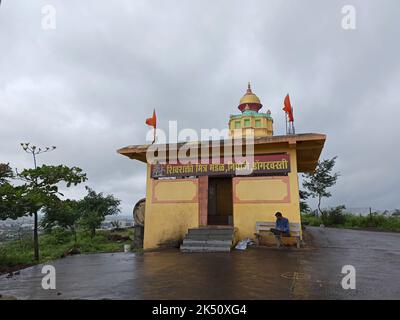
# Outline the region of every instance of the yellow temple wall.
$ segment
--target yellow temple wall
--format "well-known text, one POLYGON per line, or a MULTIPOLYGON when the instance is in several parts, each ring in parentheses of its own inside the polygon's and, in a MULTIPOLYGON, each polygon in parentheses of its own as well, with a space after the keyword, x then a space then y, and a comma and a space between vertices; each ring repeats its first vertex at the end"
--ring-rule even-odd
POLYGON ((150 178, 150 165, 147 165, 146 203, 145 216, 144 249, 150 249, 159 247, 165 245, 165 246, 178 244, 183 239, 189 228, 198 227, 199 223, 198 188, 198 179, 155 180, 150 178))
POLYGON ((286 152, 290 154, 290 163, 291 171, 288 176, 239 177, 233 178, 233 216, 234 225, 237 229, 237 239, 253 238, 256 231, 256 221, 276 221, 275 214, 278 210, 291 222, 300 223, 300 215, 298 177, 297 170, 296 153, 296 149, 269 149, 267 153, 286 152))
POLYGON ((243 116, 239 118, 234 118, 229 121, 230 136, 237 137, 249 135, 254 135, 254 137, 258 137, 273 136, 273 120, 269 118, 259 117, 257 118, 250 116, 243 116), (261 126, 256 128, 255 121, 256 119, 261 120, 261 126), (250 125, 246 127, 243 122, 247 119, 250 123, 250 125), (235 122, 240 122, 240 129, 235 128, 235 122), (246 130, 252 129, 251 133, 246 130))
MULTIPOLYGON (((292 222, 300 223, 299 193, 296 154, 296 150, 287 148, 269 148, 265 150, 257 150, 263 154, 287 152, 290 156, 290 164, 291 172, 286 176, 237 177, 233 177, 233 222, 236 229, 235 239, 240 240, 248 237, 253 239, 257 221, 276 221, 275 214, 278 210, 292 222)), ((153 180, 150 176, 150 168, 148 164, 147 170, 146 205, 144 241, 144 249, 151 249, 166 245, 176 245, 182 240, 190 228, 199 228, 199 184, 198 179, 165 179, 153 180)), ((265 240, 275 243, 273 238, 265 240)))

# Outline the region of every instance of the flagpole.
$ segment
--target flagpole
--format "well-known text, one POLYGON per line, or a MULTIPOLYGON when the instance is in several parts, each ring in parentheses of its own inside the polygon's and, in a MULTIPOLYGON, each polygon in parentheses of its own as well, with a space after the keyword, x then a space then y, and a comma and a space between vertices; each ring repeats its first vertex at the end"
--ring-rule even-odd
MULTIPOLYGON (((151 144, 154 144, 156 140, 156 132, 157 122, 155 121, 154 125, 153 138, 153 143, 151 144)), ((153 118, 155 114, 155 108, 153 111, 153 118)))
MULTIPOLYGON (((156 139, 156 128, 157 124, 155 120, 154 127, 153 136, 153 140, 152 144, 154 144, 156 139)), ((155 107, 153 110, 153 119, 155 116, 155 107)))
POLYGON ((286 136, 288 133, 288 117, 286 111, 285 113, 285 117, 286 131, 286 136))
MULTIPOLYGON (((296 134, 295 133, 294 120, 292 123, 292 134, 296 134)), ((294 109, 292 106, 292 110, 293 120, 294 118, 294 109)))

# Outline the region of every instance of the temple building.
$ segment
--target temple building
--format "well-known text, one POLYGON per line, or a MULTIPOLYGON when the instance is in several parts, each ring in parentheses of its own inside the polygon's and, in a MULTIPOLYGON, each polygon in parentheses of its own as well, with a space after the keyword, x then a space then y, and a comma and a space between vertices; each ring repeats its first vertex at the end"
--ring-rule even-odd
MULTIPOLYGON (((237 241, 247 238, 255 238, 257 222, 275 222, 275 212, 279 211, 293 223, 300 224, 299 188, 298 173, 314 171, 325 142, 326 135, 313 133, 274 135, 271 111, 261 112, 262 106, 260 99, 253 93, 249 83, 246 93, 240 100, 238 107, 240 113, 229 117, 229 132, 232 139, 221 140, 219 145, 206 144, 208 152, 212 156, 216 150, 222 155, 219 164, 215 164, 211 156, 206 163, 195 160, 183 163, 171 160, 186 143, 180 143, 162 146, 166 156, 165 162, 153 162, 148 159, 148 150, 158 145, 144 145, 128 146, 118 150, 120 154, 144 163, 147 167, 146 193, 143 249, 151 249, 166 245, 181 245, 185 248, 192 246, 193 251, 226 251, 237 241), (252 154, 234 158, 225 150, 232 150, 232 140, 246 141, 251 136, 252 154), (209 248, 207 243, 215 243, 216 248, 209 248), (223 249, 222 242, 230 243, 223 249)), ((199 156, 204 150, 204 141, 191 144, 198 149, 199 156)))

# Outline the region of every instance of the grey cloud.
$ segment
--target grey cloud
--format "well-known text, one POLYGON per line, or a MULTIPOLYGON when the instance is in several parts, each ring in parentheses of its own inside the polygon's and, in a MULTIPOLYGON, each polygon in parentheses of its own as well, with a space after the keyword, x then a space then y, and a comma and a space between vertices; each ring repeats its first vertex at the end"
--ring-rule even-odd
MULTIPOLYGON (((29 141, 43 145, 57 145, 59 150, 41 157, 40 161, 80 166, 88 173, 90 186, 97 190, 115 194, 122 199, 124 212, 129 212, 133 203, 145 194, 145 166, 118 155, 115 150, 126 145, 143 143, 147 129, 143 122, 156 107, 160 128, 168 129, 168 120, 177 120, 180 128, 226 128, 229 114, 238 113, 237 106, 249 80, 266 108, 271 108, 276 134, 284 133, 284 115, 281 109, 283 97, 290 92, 295 110, 297 132, 320 132, 329 135, 322 157, 339 156, 337 168, 343 174, 326 205, 371 206, 381 208, 400 207, 395 184, 400 178, 396 168, 399 155, 397 121, 399 114, 399 46, 395 39, 400 26, 397 18, 400 8, 397 1, 351 1, 357 10, 357 30, 347 32, 341 28, 341 9, 346 1, 208 1, 76 1, 29 1, 15 0, 3 2, 0 8, 0 45, 2 56, 0 63, 0 135, 1 161, 9 161, 16 167, 30 166, 30 159, 19 149, 19 141, 29 141), (57 30, 43 31, 40 26, 41 8, 44 4, 53 4, 57 11, 57 30)), ((81 196, 84 190, 80 188, 68 191, 73 196, 81 196)))

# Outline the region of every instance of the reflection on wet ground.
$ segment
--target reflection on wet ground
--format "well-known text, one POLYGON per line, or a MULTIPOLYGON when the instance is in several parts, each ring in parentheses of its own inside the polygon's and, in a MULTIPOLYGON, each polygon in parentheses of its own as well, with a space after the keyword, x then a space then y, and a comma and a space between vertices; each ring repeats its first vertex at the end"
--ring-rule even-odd
POLYGON ((41 266, 35 266, 21 271, 19 275, 9 278, 4 276, 0 278, 0 294, 25 299, 267 299, 372 299, 400 299, 399 283, 400 277, 400 234, 332 229, 308 228, 309 232, 313 239, 311 248, 300 249, 290 248, 250 248, 245 251, 234 251, 230 253, 182 253, 174 249, 138 254, 126 254, 122 253, 73 256, 53 262, 57 273, 56 281, 57 289, 48 291, 41 288, 41 266), (341 286, 342 277, 341 270, 344 265, 353 265, 356 269, 357 290, 343 290, 341 286))

